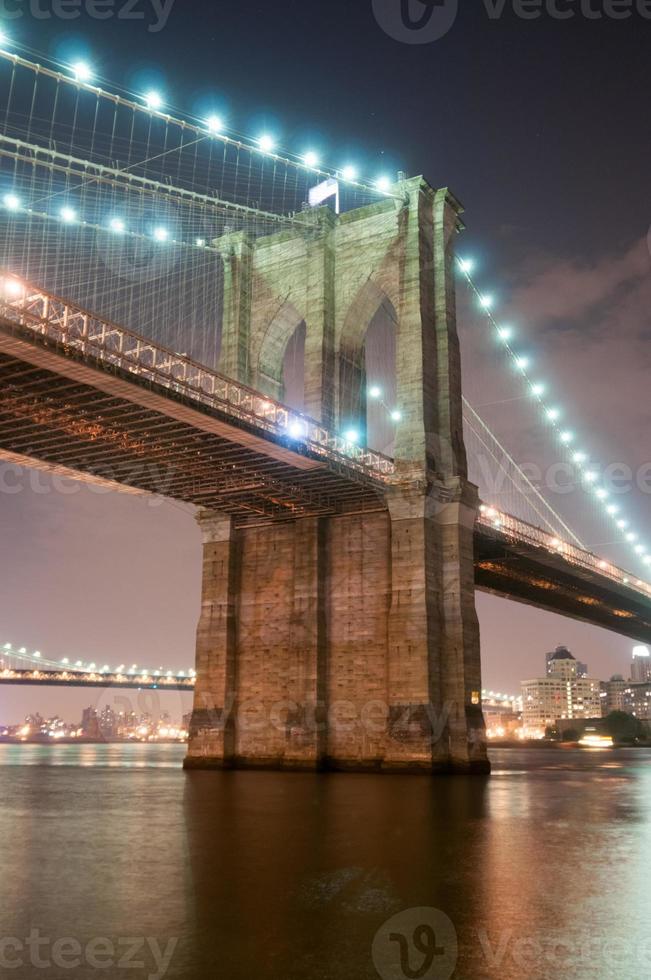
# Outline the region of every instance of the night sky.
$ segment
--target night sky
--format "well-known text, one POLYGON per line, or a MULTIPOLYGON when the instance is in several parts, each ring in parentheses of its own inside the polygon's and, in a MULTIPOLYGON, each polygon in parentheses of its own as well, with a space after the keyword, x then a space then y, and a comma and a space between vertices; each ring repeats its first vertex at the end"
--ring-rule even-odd
MULTIPOLYGON (((372 0, 176 1, 164 29, 152 33, 152 3, 139 0, 145 21, 36 19, 28 13, 5 26, 20 43, 52 57, 88 56, 100 75, 134 89, 154 78, 176 109, 199 113, 212 94, 231 125, 249 135, 273 127, 284 145, 296 152, 315 144, 332 167, 353 159, 367 176, 402 170, 451 187, 466 207, 462 251, 478 260, 480 282, 489 284, 521 325, 527 341, 604 460, 626 462, 634 471, 649 461, 651 350, 651 199, 650 158, 651 21, 636 13, 623 20, 585 18, 571 0, 558 6, 576 11, 574 19, 520 19, 508 2, 500 19, 490 19, 482 2, 464 3, 447 35, 429 44, 403 43, 386 34, 374 16, 372 0)), ((0 494, 0 640, 43 650, 50 655, 187 668, 192 662, 200 576, 200 538, 190 508, 81 489, 70 496, 48 492, 48 480, 30 484, 18 494, 0 494)), ((632 641, 512 603, 479 596, 485 686, 517 693, 520 679, 541 674, 546 650, 565 642, 596 676, 627 671, 632 641)), ((0 687, 0 722, 15 722, 28 708, 73 715, 93 694, 22 692, 0 687)), ((651 497, 635 489, 621 503, 642 530, 649 527, 651 497)), ((572 518, 580 524, 581 500, 569 501, 572 518)), ((607 553, 612 542, 589 541, 607 553)), ((375 0, 385 11, 391 0, 375 0)))

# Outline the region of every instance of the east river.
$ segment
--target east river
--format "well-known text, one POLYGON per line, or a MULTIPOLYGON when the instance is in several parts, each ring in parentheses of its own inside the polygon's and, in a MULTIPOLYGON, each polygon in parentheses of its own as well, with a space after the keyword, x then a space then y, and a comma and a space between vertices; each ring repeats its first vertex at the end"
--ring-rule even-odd
POLYGON ((567 751, 500 749, 492 752, 494 772, 491 778, 182 772, 183 745, 132 745, 0 746, 0 975, 25 980, 69 977, 152 980, 403 980, 549 978, 641 980, 651 976, 651 750, 567 751))

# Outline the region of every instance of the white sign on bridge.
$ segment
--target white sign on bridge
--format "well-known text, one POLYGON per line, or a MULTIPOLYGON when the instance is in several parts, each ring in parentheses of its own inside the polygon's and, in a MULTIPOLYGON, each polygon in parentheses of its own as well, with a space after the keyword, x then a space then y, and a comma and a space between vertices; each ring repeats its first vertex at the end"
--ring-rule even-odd
POLYGON ((334 178, 329 178, 309 190, 309 204, 312 208, 318 206, 331 197, 335 195, 335 211, 339 215, 339 182, 334 178))

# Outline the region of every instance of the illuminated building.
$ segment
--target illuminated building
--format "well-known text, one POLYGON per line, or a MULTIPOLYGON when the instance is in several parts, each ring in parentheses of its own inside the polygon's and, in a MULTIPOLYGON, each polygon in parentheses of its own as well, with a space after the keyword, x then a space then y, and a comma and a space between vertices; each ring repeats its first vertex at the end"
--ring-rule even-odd
POLYGON ((633 649, 633 654, 631 668, 631 681, 636 684, 651 682, 651 655, 649 649, 644 646, 638 646, 633 649))
POLYGON ((566 647, 560 647, 547 657, 547 677, 522 681, 523 713, 523 727, 528 737, 542 737, 547 727, 552 726, 560 719, 598 718, 602 716, 602 683, 598 680, 584 676, 579 672, 582 667, 566 647))
POLYGON ((651 681, 644 683, 629 684, 626 688, 623 696, 624 704, 624 710, 633 715, 641 721, 651 721, 651 681))

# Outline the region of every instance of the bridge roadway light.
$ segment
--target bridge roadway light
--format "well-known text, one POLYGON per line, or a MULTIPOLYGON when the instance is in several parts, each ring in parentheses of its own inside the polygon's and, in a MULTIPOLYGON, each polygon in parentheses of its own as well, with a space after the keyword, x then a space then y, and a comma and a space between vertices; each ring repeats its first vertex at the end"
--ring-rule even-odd
POLYGON ((76 212, 72 208, 68 206, 63 206, 59 212, 62 220, 66 223, 74 223, 77 219, 76 212))
POLYGON ((297 439, 305 438, 307 434, 305 423, 298 420, 293 420, 289 426, 289 433, 292 438, 297 439))
POLYGON ((561 441, 565 444, 570 444, 574 439, 574 435, 570 430, 562 432, 560 437, 561 441))
POLYGON ((530 364, 530 358, 524 356, 517 357, 515 362, 518 369, 522 371, 522 372, 526 371, 530 364))
POLYGON ((205 247, 207 241, 203 238, 197 238, 195 242, 196 246, 199 247, 205 247))
POLYGON ((320 161, 319 156, 313 151, 307 151, 303 157, 303 161, 305 165, 310 168, 318 168, 320 161))
POLYGON ((381 192, 385 193, 389 191, 391 186, 391 181, 389 177, 385 175, 379 177, 376 181, 376 189, 381 192))
POLYGON ((379 399, 382 394, 382 390, 378 385, 373 385, 369 390, 369 396, 374 399, 379 399))
POLYGON ((86 61, 77 61, 72 66, 72 70, 77 81, 85 83, 89 83, 93 77, 93 71, 86 61))
POLYGON ((109 223, 111 230, 117 233, 121 233, 125 231, 126 227, 125 223, 122 219, 118 218, 112 218, 109 223))
POLYGON ((163 242, 167 241, 169 237, 169 233, 167 229, 162 227, 158 227, 154 229, 153 234, 154 239, 159 242, 163 242))
POLYGON ((402 413, 400 410, 396 409, 391 412, 391 418, 394 422, 398 422, 401 421, 402 417, 402 413))
POLYGON ((20 282, 15 279, 9 278, 5 279, 3 284, 5 292, 10 296, 16 297, 21 295, 23 291, 23 287, 20 282))
POLYGON ((559 409, 555 408, 551 408, 546 411, 547 418, 551 421, 555 421, 559 419, 560 413, 559 409))
POLYGON ((458 261, 459 267, 464 273, 469 274, 472 272, 475 267, 475 264, 473 260, 468 258, 459 258, 458 261))
POLYGON ((480 295, 479 302, 481 307, 486 310, 490 310, 494 304, 494 299, 492 295, 488 294, 486 295, 480 295))
POLYGON ((537 383, 532 386, 532 391, 533 395, 540 398, 545 394, 546 388, 544 384, 540 383, 537 383))
POLYGON ((344 437, 346 441, 352 444, 356 444, 359 439, 359 433, 354 429, 349 429, 344 433, 344 437))
POLYGON ((346 181, 354 182, 357 178, 358 175, 357 170, 353 165, 347 165, 342 168, 341 172, 342 178, 346 181))
POLYGON ((21 205, 21 202, 19 197, 13 193, 7 193, 3 198, 3 203, 6 209, 11 211, 15 211, 19 209, 21 205))

